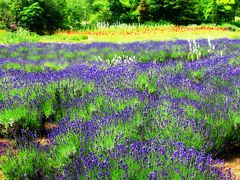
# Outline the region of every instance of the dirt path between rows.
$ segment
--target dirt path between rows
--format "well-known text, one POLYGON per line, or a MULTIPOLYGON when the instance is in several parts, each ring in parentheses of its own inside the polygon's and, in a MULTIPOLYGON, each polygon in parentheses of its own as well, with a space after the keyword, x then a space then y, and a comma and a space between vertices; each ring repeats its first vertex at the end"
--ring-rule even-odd
POLYGON ((232 147, 227 150, 223 157, 223 158, 225 162, 226 168, 231 168, 231 170, 233 174, 235 180, 240 180, 240 145, 236 145, 232 147))

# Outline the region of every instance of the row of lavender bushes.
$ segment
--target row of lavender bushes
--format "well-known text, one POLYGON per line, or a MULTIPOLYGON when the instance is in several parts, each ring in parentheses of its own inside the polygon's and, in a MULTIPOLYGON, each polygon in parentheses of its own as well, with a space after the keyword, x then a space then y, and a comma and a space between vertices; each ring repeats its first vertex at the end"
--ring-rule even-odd
POLYGON ((227 146, 239 142, 239 54, 239 40, 222 39, 213 41, 198 41, 140 42, 127 44, 95 43, 86 45, 82 44, 24 44, 1 47, 0 71, 1 83, 0 109, 1 135, 7 137, 16 136, 17 152, 10 149, 7 155, 2 158, 3 163, 1 167, 5 175, 11 179, 83 179, 87 178, 96 179, 231 179, 231 170, 224 170, 221 162, 213 158, 224 151, 227 146), (48 121, 58 122, 58 128, 50 132, 44 130, 44 123, 48 121), (37 136, 44 134, 52 142, 46 146, 36 141, 37 136), (41 67, 39 71, 34 70, 41 67))

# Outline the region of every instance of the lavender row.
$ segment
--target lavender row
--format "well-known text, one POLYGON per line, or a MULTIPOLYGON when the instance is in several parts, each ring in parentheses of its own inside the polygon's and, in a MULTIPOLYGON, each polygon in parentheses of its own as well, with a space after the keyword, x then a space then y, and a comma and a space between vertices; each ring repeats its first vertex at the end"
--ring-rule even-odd
POLYGON ((154 179, 231 179, 231 172, 219 167, 220 162, 216 162, 212 159, 232 143, 239 143, 239 129, 240 95, 239 40, 222 39, 213 41, 202 40, 194 42, 189 41, 132 43, 128 44, 95 43, 86 45, 82 44, 65 45, 61 44, 23 44, 0 48, 3 57, 0 61, 0 85, 1 89, 0 104, 0 110, 1 134, 6 136, 23 134, 21 128, 36 132, 33 137, 40 135, 45 122, 57 122, 59 127, 52 132, 47 132, 50 143, 46 146, 36 143, 27 143, 31 138, 21 135, 17 143, 21 149, 18 154, 4 163, 3 170, 7 176, 17 178, 32 178, 39 177, 53 179, 154 179), (23 167, 34 167, 34 169, 28 168, 18 168, 21 162, 23 167), (28 159, 24 158, 28 153, 28 159), (159 60, 153 58, 158 56, 159 60))

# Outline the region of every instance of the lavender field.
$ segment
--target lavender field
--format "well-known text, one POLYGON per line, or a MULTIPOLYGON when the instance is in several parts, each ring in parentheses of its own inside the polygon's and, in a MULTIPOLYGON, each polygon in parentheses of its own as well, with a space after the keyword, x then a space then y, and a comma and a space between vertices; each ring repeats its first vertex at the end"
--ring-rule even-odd
POLYGON ((240 142, 240 40, 224 39, 212 40, 210 38, 196 41, 184 40, 157 42, 151 41, 124 44, 104 43, 78 44, 24 43, 16 45, 0 46, 0 137, 12 141, 6 147, 0 143, 0 149, 4 146, 0 152, 0 168, 6 178, 11 179, 141 179, 169 179, 173 180, 184 179, 232 179, 232 173, 230 169, 224 168, 224 162, 217 158, 229 147, 240 142), (42 143, 36 139, 46 139, 48 143, 42 143), (46 128, 46 124, 52 124, 55 128, 46 128))

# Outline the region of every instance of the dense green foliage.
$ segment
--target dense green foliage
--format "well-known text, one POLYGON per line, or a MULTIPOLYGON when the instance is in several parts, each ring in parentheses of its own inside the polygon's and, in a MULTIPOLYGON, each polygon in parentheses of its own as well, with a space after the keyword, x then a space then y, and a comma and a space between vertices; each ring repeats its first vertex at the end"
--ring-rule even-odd
POLYGON ((80 29, 83 25, 94 26, 99 22, 106 22, 110 24, 119 23, 144 23, 148 21, 155 22, 167 22, 181 25, 206 23, 211 22, 218 24, 222 22, 234 22, 235 16, 239 16, 240 12, 239 7, 239 0, 175 0, 171 1, 167 0, 67 0, 16 0, 0 0, 0 28, 10 28, 14 30, 19 26, 20 26, 39 33, 48 32, 52 32, 57 29, 80 29))

